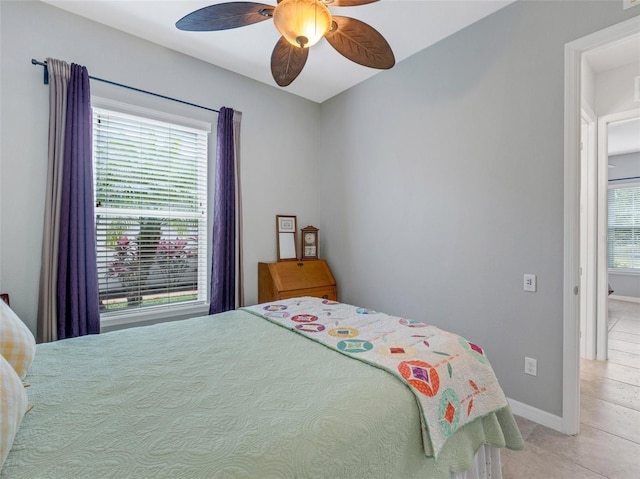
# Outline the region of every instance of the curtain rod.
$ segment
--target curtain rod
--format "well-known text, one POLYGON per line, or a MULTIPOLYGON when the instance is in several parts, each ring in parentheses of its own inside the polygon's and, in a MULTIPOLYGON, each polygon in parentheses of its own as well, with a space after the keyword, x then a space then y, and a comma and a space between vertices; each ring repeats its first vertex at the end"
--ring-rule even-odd
MULTIPOLYGON (((198 108, 219 113, 219 110, 200 105, 182 100, 167 96, 130 86, 104 79, 92 76, 88 76, 92 80, 103 82, 112 85, 128 89, 150 95, 198 108)), ((44 67, 44 84, 49 84, 48 74, 48 70, 46 62, 42 62, 32 59, 31 64, 44 67)))

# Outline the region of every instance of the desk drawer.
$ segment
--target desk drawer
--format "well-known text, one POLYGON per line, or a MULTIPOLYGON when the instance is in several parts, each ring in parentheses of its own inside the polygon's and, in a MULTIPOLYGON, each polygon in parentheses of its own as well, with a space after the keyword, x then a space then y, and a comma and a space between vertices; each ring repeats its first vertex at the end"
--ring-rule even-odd
POLYGON ((324 287, 301 289, 295 290, 283 291, 279 293, 279 299, 285 299, 297 297, 308 296, 315 297, 337 301, 337 292, 335 286, 328 286, 324 287))

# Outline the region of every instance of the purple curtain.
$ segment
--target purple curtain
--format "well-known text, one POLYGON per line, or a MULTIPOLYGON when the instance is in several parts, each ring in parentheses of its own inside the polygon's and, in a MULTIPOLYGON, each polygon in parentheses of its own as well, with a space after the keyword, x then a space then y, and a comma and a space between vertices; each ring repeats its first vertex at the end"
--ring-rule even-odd
POLYGON ((217 153, 216 157, 214 207, 212 258, 210 307, 209 314, 213 314, 235 309, 235 252, 236 212, 234 126, 234 110, 223 106, 219 112, 217 128, 217 153))
POLYGON ((86 68, 72 63, 68 89, 63 163, 57 285, 58 339, 99 333, 100 326, 94 209, 93 176, 92 167, 92 119, 90 95, 89 78, 86 68))

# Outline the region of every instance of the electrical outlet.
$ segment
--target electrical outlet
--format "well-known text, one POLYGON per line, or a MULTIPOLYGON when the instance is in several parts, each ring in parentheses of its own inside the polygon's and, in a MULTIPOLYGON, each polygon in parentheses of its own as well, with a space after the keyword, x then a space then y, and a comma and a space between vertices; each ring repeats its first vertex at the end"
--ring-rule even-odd
POLYGON ((523 285, 524 292, 525 291, 532 292, 536 292, 537 290, 537 282, 536 275, 534 274, 524 274, 523 285))
POLYGON ((525 364, 524 371, 525 373, 533 376, 537 376, 537 360, 533 358, 525 357, 525 364))

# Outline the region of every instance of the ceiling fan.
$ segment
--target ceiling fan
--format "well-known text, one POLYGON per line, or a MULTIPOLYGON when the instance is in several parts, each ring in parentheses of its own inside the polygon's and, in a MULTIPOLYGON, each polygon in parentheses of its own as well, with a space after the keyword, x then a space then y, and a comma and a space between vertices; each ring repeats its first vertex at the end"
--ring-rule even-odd
POLYGON ((278 0, 277 6, 251 2, 230 2, 211 5, 192 12, 181 19, 175 24, 178 29, 186 31, 220 31, 257 23, 272 18, 276 27, 282 36, 276 44, 271 57, 271 69, 273 77, 277 84, 283 87, 292 83, 302 71, 308 56, 309 48, 324 38, 342 55, 353 62, 369 67, 380 69, 391 69, 395 63, 393 51, 383 36, 371 26, 361 21, 348 17, 332 15, 327 6, 345 7, 362 5, 372 3, 379 0, 278 0))

